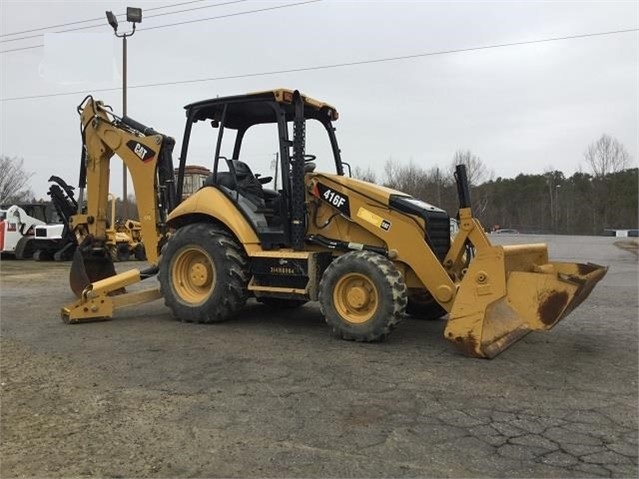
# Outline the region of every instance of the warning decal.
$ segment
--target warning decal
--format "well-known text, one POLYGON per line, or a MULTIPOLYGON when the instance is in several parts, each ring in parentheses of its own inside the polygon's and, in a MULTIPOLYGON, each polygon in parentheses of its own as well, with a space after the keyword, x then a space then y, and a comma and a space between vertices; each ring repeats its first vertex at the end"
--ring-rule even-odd
POLYGON ((386 231, 390 230, 391 226, 391 222, 372 212, 368 210, 363 207, 360 207, 356 216, 369 223, 370 223, 383 230, 386 231))

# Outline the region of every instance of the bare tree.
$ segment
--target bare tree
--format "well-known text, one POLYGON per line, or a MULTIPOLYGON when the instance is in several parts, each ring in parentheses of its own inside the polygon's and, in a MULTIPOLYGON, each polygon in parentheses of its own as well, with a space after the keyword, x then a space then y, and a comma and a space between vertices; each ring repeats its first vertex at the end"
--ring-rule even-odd
POLYGON ((353 177, 370 183, 376 183, 376 174, 369 165, 365 169, 358 166, 353 167, 353 177))
POLYGON ((494 172, 488 168, 480 158, 469 150, 458 150, 453 154, 453 159, 450 165, 450 177, 454 179, 454 174, 456 166, 462 164, 466 166, 467 179, 471 190, 474 211, 477 216, 481 216, 487 209, 489 204, 489 191, 477 188, 480 184, 490 181, 494 178, 494 172))
POLYGON ((436 205, 441 206, 442 204, 442 197, 444 190, 448 185, 449 183, 447 179, 443 174, 439 166, 434 166, 428 170, 428 176, 431 180, 434 186, 434 194, 433 198, 432 198, 436 205))
POLYGON ((428 186, 429 181, 428 174, 411 160, 407 165, 396 162, 390 157, 385 164, 384 168, 385 172, 385 185, 387 186, 418 198, 423 198, 428 186))
POLYGON ((590 144, 584 154, 584 157, 594 176, 600 178, 608 174, 618 172, 625 169, 629 166, 631 159, 630 155, 623 144, 616 139, 607 134, 603 134, 599 140, 590 144))
POLYGON ((477 186, 487 181, 493 180, 494 172, 488 168, 480 158, 469 150, 457 150, 454 155, 451 164, 451 177, 457 165, 462 164, 466 165, 466 168, 468 180, 471 186, 477 186))
POLYGON ((34 173, 25 171, 23 163, 24 159, 12 158, 1 154, 0 159, 0 204, 9 204, 20 203, 32 200, 34 195, 29 187, 29 181, 34 173))

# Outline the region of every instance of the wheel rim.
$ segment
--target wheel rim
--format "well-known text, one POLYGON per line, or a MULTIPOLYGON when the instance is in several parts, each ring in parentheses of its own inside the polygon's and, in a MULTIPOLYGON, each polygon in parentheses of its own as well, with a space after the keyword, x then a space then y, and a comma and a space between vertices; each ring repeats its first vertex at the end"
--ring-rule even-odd
POLYGON ((359 324, 363 323, 371 319, 377 310, 378 306, 378 294, 377 289, 372 281, 365 275, 358 273, 348 273, 340 278, 334 289, 333 296, 333 301, 338 314, 345 320, 350 323, 359 324))
POLYGON ((215 267, 211 258, 207 252, 196 246, 190 246, 178 252, 172 263, 172 283, 177 294, 182 300, 191 304, 199 304, 207 300, 215 287, 216 277, 215 267))

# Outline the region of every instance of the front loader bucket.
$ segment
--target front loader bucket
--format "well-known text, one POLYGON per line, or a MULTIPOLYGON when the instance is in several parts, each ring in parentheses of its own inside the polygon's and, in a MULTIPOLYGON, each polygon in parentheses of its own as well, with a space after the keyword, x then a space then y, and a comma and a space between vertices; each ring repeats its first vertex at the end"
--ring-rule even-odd
POLYGON ((71 289, 77 297, 81 297, 84 290, 87 286, 96 281, 107 278, 116 274, 114 264, 108 252, 104 251, 92 251, 78 247, 74 254, 69 277, 71 289))
POLYGON ((470 356, 492 358, 531 331, 550 329, 586 299, 596 284, 606 273, 607 267, 591 264, 549 262, 546 244, 531 244, 527 245, 493 246, 481 250, 473 260, 459 287, 445 331, 445 336, 461 350, 470 356))

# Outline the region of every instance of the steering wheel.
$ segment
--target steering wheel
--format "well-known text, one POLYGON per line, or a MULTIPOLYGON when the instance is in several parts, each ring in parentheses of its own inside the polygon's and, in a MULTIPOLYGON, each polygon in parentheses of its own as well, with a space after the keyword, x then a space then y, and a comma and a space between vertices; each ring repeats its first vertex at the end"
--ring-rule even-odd
POLYGON ((310 154, 306 154, 303 156, 305 164, 306 163, 311 162, 316 160, 316 155, 310 154))

